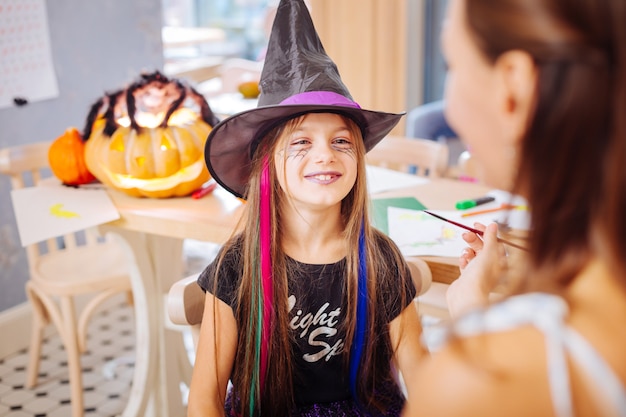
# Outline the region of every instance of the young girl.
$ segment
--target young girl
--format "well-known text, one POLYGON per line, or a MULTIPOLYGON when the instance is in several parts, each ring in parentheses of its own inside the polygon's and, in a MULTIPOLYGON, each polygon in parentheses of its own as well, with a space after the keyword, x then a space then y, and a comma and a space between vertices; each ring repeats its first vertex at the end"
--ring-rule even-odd
POLYGON ((408 268, 395 244, 369 224, 364 154, 390 132, 402 115, 363 110, 350 97, 320 43, 302 0, 280 1, 261 80, 262 94, 258 108, 234 116, 217 125, 209 137, 205 151, 208 166, 214 178, 226 189, 247 200, 242 231, 225 244, 215 261, 201 274, 198 283, 208 293, 188 402, 189 415, 294 416, 322 416, 399 415, 404 399, 396 371, 409 372, 421 355, 419 319, 413 301, 416 292, 408 268), (233 387, 226 392, 229 379, 233 387))

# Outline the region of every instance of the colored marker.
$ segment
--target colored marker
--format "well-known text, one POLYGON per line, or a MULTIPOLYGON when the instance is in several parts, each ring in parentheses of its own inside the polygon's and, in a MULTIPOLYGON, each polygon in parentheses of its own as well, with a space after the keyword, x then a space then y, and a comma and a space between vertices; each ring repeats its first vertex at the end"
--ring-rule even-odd
POLYGON ((484 196, 486 197, 482 197, 475 199, 458 201, 456 204, 456 209, 461 210, 469 209, 475 207, 479 205, 485 204, 490 202, 495 201, 495 198, 490 196, 484 196))
POLYGON ((520 205, 515 205, 503 203, 501 206, 493 208, 473 211, 461 214, 461 217, 468 217, 476 215, 480 215, 503 210, 527 210, 526 206, 520 205))
POLYGON ((192 193, 192 198, 195 199, 199 199, 211 193, 217 186, 217 182, 212 180, 209 184, 197 190, 192 193))

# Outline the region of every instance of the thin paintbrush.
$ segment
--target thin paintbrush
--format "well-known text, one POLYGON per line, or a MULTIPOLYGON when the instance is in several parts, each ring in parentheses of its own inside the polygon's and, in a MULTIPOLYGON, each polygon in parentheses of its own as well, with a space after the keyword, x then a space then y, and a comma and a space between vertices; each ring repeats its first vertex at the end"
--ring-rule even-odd
MULTIPOLYGON (((479 230, 457 222, 453 221, 431 212, 426 210, 422 211, 432 216, 449 223, 474 233, 480 236, 483 236, 483 232, 479 230)), ((506 240, 499 238, 497 238, 499 242, 522 250, 528 250, 521 246, 506 240)))

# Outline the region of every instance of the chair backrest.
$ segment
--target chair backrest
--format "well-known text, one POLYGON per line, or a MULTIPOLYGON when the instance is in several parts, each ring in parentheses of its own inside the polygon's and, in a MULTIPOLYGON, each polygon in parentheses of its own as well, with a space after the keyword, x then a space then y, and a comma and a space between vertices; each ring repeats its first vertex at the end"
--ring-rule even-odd
MULTIPOLYGON (((51 141, 22 145, 0 149, 0 173, 10 177, 12 188, 19 189, 40 184, 42 180, 51 176, 48 159, 48 151, 51 141)), ((97 244, 99 240, 95 233, 82 231, 77 233, 69 234, 50 239, 40 244, 31 244, 26 248, 29 265, 33 267, 41 255, 75 247, 84 244, 88 245, 97 244)))
POLYGON ((458 136, 449 125, 444 115, 445 104, 443 100, 439 100, 420 105, 410 110, 407 115, 406 120, 406 135, 410 137, 428 139, 438 141, 445 139, 457 138, 458 136))
POLYGON ((434 178, 443 176, 447 170, 449 153, 448 147, 446 144, 425 139, 403 137, 403 136, 389 136, 386 137, 367 154, 367 160, 369 164, 411 173, 422 176, 430 177, 434 178))
POLYGON ((29 185, 27 177, 30 173, 32 185, 37 185, 47 174, 42 170, 47 170, 49 166, 48 159, 48 152, 51 142, 41 142, 37 143, 23 145, 0 149, 0 173, 10 176, 12 188, 17 189, 23 188, 29 185))

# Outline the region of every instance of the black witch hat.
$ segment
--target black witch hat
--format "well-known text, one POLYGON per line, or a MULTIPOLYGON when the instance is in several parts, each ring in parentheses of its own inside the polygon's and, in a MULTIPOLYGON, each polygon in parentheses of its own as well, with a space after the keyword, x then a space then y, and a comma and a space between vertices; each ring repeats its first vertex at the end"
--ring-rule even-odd
POLYGON ((394 128, 404 114, 389 113, 362 109, 352 98, 347 88, 342 81, 336 66, 326 53, 317 34, 308 10, 303 0, 281 0, 278 6, 271 33, 260 82, 260 94, 258 107, 234 115, 217 124, 210 133, 205 146, 205 159, 210 173, 217 182, 236 196, 244 198, 250 174, 252 157, 260 141, 273 128, 291 119, 310 112, 329 112, 342 114, 354 120, 361 129, 366 150, 370 150, 394 128))

